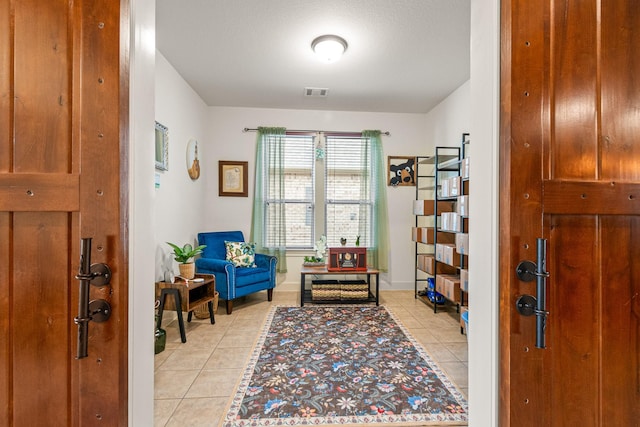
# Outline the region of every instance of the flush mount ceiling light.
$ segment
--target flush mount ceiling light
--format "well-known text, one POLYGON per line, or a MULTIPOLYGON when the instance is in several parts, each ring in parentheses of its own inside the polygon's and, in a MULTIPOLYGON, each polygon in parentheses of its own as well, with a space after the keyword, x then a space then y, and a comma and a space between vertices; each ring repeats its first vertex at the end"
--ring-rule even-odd
POLYGON ((345 39, 335 35, 323 35, 314 39, 311 44, 311 47, 315 54, 324 62, 334 62, 338 60, 347 49, 348 45, 345 39))

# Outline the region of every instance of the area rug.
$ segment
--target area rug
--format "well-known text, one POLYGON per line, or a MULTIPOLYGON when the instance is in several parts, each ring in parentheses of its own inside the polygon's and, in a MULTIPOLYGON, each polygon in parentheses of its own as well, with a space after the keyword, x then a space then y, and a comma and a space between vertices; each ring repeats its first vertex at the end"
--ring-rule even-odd
POLYGON ((273 307, 268 315, 266 325, 258 341, 226 416, 221 422, 223 427, 325 425, 467 425, 468 406, 464 397, 388 309, 382 306, 349 305, 345 306, 314 305, 303 307, 273 307))

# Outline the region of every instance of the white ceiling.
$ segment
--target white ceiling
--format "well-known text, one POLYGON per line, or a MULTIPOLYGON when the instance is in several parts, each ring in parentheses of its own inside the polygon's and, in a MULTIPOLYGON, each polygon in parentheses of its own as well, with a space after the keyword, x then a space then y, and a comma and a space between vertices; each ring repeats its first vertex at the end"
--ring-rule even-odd
POLYGON ((156 0, 156 40, 158 49, 208 105, 269 108, 411 113, 424 113, 430 110, 469 78, 470 22, 469 0, 156 0), (313 38, 324 34, 336 34, 346 39, 350 47, 339 62, 328 64, 320 62, 313 56, 310 45, 313 38), (304 97, 304 87, 328 88, 328 95, 325 99, 304 97))

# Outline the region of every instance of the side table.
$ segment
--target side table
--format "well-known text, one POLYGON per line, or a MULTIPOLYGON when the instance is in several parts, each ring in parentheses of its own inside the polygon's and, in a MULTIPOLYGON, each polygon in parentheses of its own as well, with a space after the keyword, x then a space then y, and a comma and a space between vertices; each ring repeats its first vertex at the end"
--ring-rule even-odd
POLYGON ((215 295, 215 276, 208 274, 196 274, 195 278, 204 279, 201 281, 187 280, 182 279, 178 280, 174 283, 160 282, 155 283, 155 298, 160 301, 158 311, 157 328, 161 326, 164 309, 176 310, 182 343, 186 343, 186 336, 182 312, 188 312, 187 322, 191 322, 193 309, 205 303, 208 305, 209 315, 211 324, 215 324, 215 319, 213 311, 213 302, 215 295), (167 296, 172 296, 172 299, 167 300, 167 296))

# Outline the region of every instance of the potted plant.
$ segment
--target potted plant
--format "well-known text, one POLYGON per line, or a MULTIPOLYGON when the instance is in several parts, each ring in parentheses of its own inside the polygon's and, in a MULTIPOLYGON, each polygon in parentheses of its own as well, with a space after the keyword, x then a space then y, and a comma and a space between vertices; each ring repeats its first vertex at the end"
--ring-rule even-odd
POLYGON ((326 252, 327 247, 326 240, 326 236, 322 235, 320 239, 316 242, 314 246, 314 250, 316 254, 315 256, 305 256, 303 265, 308 266, 321 266, 325 265, 325 261, 324 257, 326 252))
POLYGON ((201 254, 206 245, 200 245, 195 248, 190 244, 186 244, 182 247, 172 243, 168 242, 166 243, 173 248, 174 259, 179 263, 180 276, 186 279, 193 279, 195 276, 195 266, 193 260, 194 256, 201 254))

